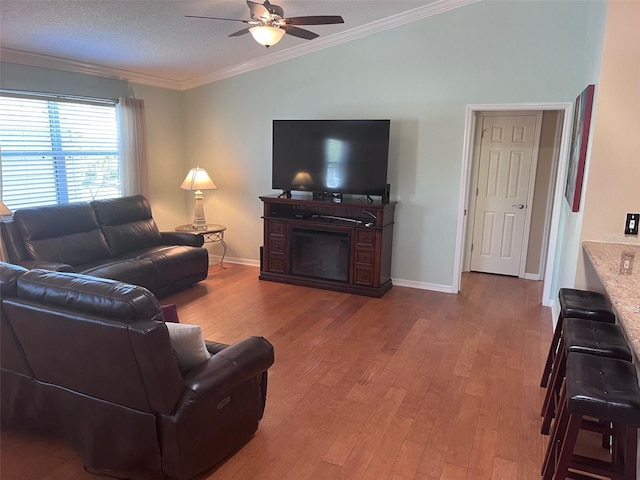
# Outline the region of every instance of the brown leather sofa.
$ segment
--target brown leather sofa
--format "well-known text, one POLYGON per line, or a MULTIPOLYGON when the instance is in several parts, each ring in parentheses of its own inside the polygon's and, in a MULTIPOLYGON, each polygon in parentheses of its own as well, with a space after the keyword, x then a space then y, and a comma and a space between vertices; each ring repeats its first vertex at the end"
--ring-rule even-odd
POLYGON ((268 369, 274 361, 273 346, 262 337, 249 337, 230 346, 206 342, 212 357, 184 374, 178 366, 158 301, 148 290, 129 284, 71 273, 27 269, 0 262, 1 333, 1 425, 35 426, 64 436, 81 455, 88 471, 120 477, 127 472, 150 472, 170 478, 187 479, 217 464, 243 446, 254 434, 265 409, 268 369))
POLYGON ((153 218, 149 202, 143 195, 120 198, 19 209, 14 212, 12 219, 5 219, 0 224, 0 228, 8 262, 31 269, 37 268, 49 270, 81 273, 93 276, 117 280, 145 287, 159 297, 189 286, 206 278, 208 273, 208 251, 202 247, 204 240, 203 236, 176 232, 160 232, 153 218))

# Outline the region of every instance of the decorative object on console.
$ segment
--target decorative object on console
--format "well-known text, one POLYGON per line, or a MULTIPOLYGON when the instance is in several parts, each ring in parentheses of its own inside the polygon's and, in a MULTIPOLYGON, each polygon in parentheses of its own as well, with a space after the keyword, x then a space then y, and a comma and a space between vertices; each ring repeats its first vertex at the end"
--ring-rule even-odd
POLYGON ((193 224, 193 228, 197 230, 206 230, 207 224, 204 213, 203 198, 202 190, 214 190, 218 188, 204 169, 197 167, 190 170, 180 188, 186 190, 194 191, 195 205, 193 224))

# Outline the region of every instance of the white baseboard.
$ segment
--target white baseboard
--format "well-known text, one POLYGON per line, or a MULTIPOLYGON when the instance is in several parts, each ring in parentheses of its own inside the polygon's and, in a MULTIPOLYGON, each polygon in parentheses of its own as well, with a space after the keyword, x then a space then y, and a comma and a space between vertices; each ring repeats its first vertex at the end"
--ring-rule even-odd
MULTIPOLYGON (((399 286, 445 293, 459 293, 450 285, 436 284, 424 282, 420 282, 408 280, 393 278, 392 282, 394 286, 399 286)), ((250 259, 235 257, 225 257, 225 263, 237 264, 257 267, 261 266, 259 260, 250 259)), ((525 274, 525 279, 530 280, 539 280, 539 274, 525 274)), ((219 256, 210 256, 210 265, 217 265, 219 262, 219 256)), ((553 318, 557 318, 557 312, 553 311, 553 318)))
POLYGON ((541 280, 540 276, 539 274, 531 273, 525 273, 523 278, 527 280, 534 280, 538 281, 541 280))
POLYGON ((559 302, 553 301, 552 300, 548 306, 551 307, 551 320, 554 330, 556 325, 560 310, 559 302))
POLYGON ((452 285, 446 285, 436 284, 406 280, 394 278, 393 277, 392 282, 394 286, 399 286, 433 291, 445 293, 459 293, 456 291, 454 291, 452 285))
MULTIPOLYGON (((259 260, 249 259, 234 257, 225 257, 224 263, 228 263, 244 265, 258 267, 260 267, 260 263, 259 260)), ((215 265, 219 264, 220 256, 210 256, 210 265, 215 265)))
MULTIPOLYGON (((446 293, 454 293, 452 286, 413 281, 394 278, 393 277, 392 282, 394 286, 399 286, 446 293)), ((257 267, 261 266, 259 260, 234 257, 225 257, 224 262, 229 263, 257 267)), ((210 265, 217 265, 219 262, 219 257, 210 256, 210 265)))

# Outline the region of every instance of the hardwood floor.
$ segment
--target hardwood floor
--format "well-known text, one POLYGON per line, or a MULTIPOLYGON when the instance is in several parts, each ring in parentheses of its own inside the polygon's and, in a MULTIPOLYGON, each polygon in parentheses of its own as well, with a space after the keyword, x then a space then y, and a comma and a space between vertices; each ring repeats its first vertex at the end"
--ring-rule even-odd
MULTIPOLYGON (((395 286, 382 300, 257 280, 258 268, 229 264, 225 270, 214 266, 207 281, 165 299, 161 303, 177 303, 181 322, 201 324, 206 338, 230 344, 250 335, 262 335, 275 345, 276 361, 270 371, 266 413, 253 440, 218 468, 199 476, 198 480, 291 479, 439 479, 443 480, 538 479, 546 438, 539 434, 543 390, 538 385, 544 359, 551 337, 550 309, 540 305, 542 282, 473 273, 463 275, 461 294, 451 295, 395 286)), ((4 480, 58 479, 73 480, 99 478, 85 473, 80 458, 64 442, 41 433, 12 430, 1 431, 0 477, 4 480)))

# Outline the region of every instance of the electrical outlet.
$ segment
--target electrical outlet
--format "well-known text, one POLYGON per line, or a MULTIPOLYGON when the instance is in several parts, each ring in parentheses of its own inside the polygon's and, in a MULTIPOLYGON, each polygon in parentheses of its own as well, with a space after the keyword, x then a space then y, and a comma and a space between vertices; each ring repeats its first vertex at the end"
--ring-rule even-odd
POLYGON ((638 235, 638 226, 640 214, 636 213, 627 213, 626 217, 625 228, 625 232, 624 230, 625 235, 638 235))
POLYGON ((621 253, 621 259, 619 269, 619 273, 622 275, 632 275, 633 271, 633 266, 635 257, 635 253, 626 252, 621 253))

